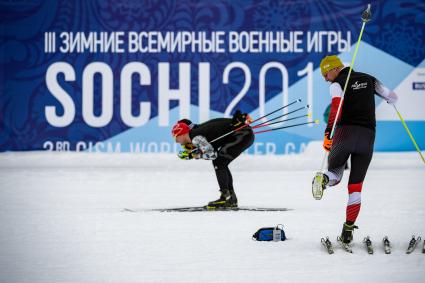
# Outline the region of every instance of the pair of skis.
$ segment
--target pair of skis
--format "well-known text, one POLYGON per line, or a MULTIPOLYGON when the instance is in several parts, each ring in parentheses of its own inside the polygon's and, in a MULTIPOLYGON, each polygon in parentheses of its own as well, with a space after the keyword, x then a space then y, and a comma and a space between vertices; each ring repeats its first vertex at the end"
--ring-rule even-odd
MULTIPOLYGON (((328 237, 324 238, 321 238, 321 242, 322 244, 326 249, 329 254, 333 254, 334 252, 333 244, 332 243, 328 237)), ((340 237, 337 237, 338 244, 339 242, 341 246, 346 252, 352 253, 352 249, 350 245, 348 244, 343 243, 340 237)))
POLYGON ((143 209, 125 208, 121 211, 126 212, 131 212, 135 213, 140 212, 194 212, 213 212, 236 211, 241 211, 262 212, 272 212, 289 211, 294 210, 290 208, 278 207, 267 207, 245 206, 232 207, 214 208, 210 208, 206 206, 194 206, 192 207, 179 207, 163 208, 143 209))
MULTIPOLYGON (((421 236, 417 237, 417 238, 413 235, 406 252, 408 254, 412 253, 415 249, 417 245, 421 242, 421 236)), ((326 249, 329 254, 333 254, 334 252, 332 243, 328 237, 321 239, 321 243, 326 249)), ((363 242, 369 255, 374 253, 372 242, 369 236, 364 238, 363 242)), ((383 247, 385 254, 391 254, 391 243, 386 235, 383 239, 383 247)), ((342 239, 339 237, 337 237, 337 241, 344 250, 349 253, 353 253, 352 248, 350 244, 343 243, 342 239)), ((425 239, 422 248, 422 253, 425 253, 425 239)))
MULTIPOLYGON (((333 246, 331 241, 330 241, 329 237, 325 237, 327 238, 322 238, 321 241, 322 244, 326 249, 329 254, 333 254, 334 252, 333 246)), ((373 255, 373 249, 372 242, 369 236, 368 236, 364 238, 363 243, 364 243, 368 253, 373 255)), ((341 237, 337 237, 337 241, 344 250, 349 253, 353 253, 352 248, 352 246, 343 242, 341 237)), ((389 246, 389 242, 387 237, 383 238, 387 240, 388 244, 387 248, 390 249, 389 246)), ((384 249, 386 250, 385 240, 384 242, 384 249)))

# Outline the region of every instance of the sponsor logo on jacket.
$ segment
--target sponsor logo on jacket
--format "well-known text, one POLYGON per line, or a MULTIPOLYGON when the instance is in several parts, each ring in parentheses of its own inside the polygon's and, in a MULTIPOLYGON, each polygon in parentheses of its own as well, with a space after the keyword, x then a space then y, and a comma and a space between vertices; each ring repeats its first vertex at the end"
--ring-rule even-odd
POLYGON ((364 89, 367 88, 368 84, 367 82, 359 83, 357 80, 355 83, 351 85, 351 88, 354 90, 364 89))

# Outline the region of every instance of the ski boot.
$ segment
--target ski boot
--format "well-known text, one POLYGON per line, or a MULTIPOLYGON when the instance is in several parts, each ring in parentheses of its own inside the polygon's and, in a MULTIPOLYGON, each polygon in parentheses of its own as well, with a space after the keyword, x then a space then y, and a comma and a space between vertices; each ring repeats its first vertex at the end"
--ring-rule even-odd
POLYGON ((350 244, 352 242, 353 238, 354 229, 358 229, 358 226, 354 225, 354 223, 350 224, 346 222, 343 225, 343 227, 341 235, 341 239, 342 243, 346 244, 350 244))
POLYGON ((229 209, 236 208, 238 207, 238 203, 236 195, 234 191, 232 190, 222 190, 221 193, 220 198, 214 201, 208 203, 207 208, 208 209, 212 210, 217 209, 229 209))
POLYGON ((323 191, 326 189, 326 185, 327 185, 329 181, 329 177, 325 174, 321 172, 317 172, 315 177, 313 178, 312 185, 312 193, 313 197, 317 200, 319 200, 321 199, 323 195, 323 191))

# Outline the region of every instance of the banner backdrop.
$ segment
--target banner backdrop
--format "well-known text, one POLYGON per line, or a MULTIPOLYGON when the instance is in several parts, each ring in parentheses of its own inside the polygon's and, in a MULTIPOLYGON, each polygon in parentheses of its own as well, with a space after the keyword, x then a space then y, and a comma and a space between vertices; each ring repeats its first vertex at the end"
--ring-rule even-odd
MULTIPOLYGON (((259 134, 248 153, 261 154, 288 154, 301 152, 310 141, 322 139, 324 128, 323 115, 330 102, 329 85, 321 76, 319 64, 324 55, 337 54, 349 66, 362 23, 360 16, 369 1, 272 1, 198 1, 78 0, 72 1, 0 0, 0 151, 44 150, 106 152, 173 152, 177 149, 170 135, 171 125, 180 118, 188 118, 197 123, 216 117, 230 117, 238 108, 256 118, 298 99, 302 101, 277 113, 283 114, 308 104, 312 115, 286 124, 321 120, 320 125, 308 125, 259 134)), ((399 95, 398 108, 407 122, 421 149, 425 149, 425 3, 421 1, 372 1, 372 20, 366 26, 355 64, 354 69, 374 75, 399 95)), ((415 150, 393 108, 377 98, 377 134, 375 151, 407 151, 415 150)))

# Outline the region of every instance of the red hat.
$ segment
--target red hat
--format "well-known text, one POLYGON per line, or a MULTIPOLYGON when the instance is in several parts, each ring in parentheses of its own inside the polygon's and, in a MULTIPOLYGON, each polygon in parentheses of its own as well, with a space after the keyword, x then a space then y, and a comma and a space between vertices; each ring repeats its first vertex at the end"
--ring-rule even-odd
POLYGON ((172 134, 174 138, 175 138, 182 135, 186 134, 190 132, 190 128, 186 123, 182 122, 178 122, 173 126, 172 130, 172 134))

